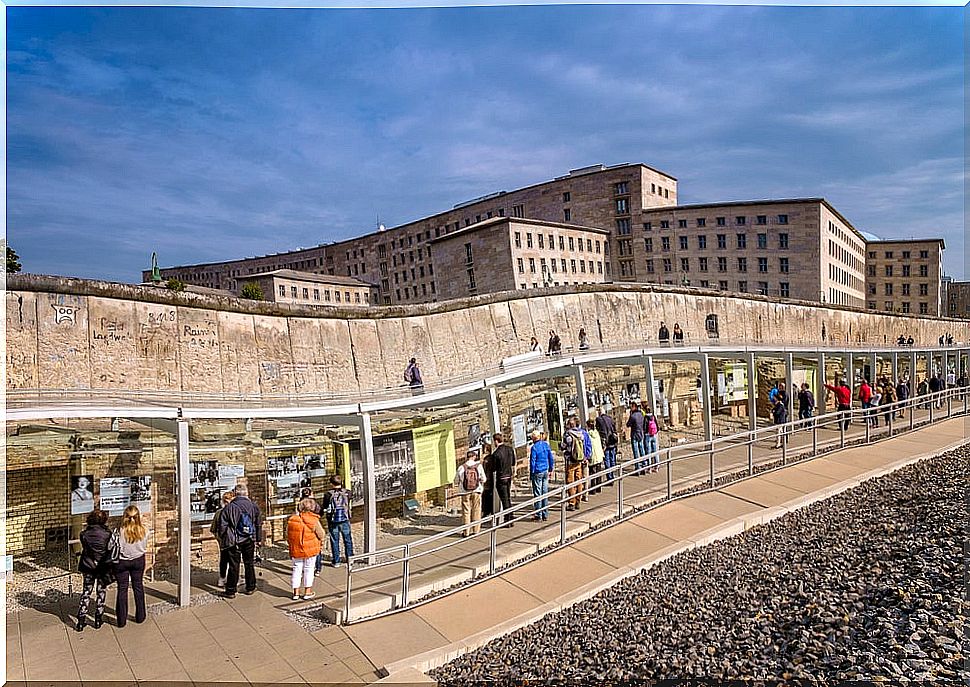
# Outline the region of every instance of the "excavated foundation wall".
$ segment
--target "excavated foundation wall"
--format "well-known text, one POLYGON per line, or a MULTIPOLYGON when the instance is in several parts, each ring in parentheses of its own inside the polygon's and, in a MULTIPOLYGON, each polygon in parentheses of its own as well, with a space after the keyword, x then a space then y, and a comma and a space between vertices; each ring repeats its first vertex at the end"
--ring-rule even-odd
POLYGON ((172 292, 163 288, 132 286, 63 278, 17 275, 7 278, 7 388, 165 390, 190 392, 300 394, 354 393, 403 385, 403 372, 410 357, 418 358, 426 383, 496 368, 503 358, 526 351, 532 335, 545 345, 551 329, 559 333, 565 348, 576 350, 579 327, 585 327, 592 345, 654 344, 660 321, 683 327, 688 345, 708 343, 705 320, 715 314, 721 341, 805 345, 851 343, 888 344, 902 334, 921 344, 935 345, 940 335, 951 334, 956 342, 969 339, 970 321, 872 313, 817 304, 649 285, 591 285, 566 289, 503 293, 433 304, 360 310, 301 307, 172 292))

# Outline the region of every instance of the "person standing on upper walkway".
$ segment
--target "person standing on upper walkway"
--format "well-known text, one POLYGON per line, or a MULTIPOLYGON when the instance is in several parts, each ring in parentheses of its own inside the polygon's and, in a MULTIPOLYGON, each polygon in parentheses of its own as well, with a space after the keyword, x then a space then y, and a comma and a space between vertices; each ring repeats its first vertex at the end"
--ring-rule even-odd
POLYGON ((416 358, 412 357, 404 373, 404 378, 414 393, 419 392, 423 387, 423 380, 416 358))

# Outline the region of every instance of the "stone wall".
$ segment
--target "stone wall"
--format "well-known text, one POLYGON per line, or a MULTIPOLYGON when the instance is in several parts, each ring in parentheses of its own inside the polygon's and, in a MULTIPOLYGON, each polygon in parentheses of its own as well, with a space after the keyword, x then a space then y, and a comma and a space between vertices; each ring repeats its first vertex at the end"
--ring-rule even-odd
POLYGON ((110 389, 245 393, 352 393, 403 385, 403 371, 410 356, 418 357, 426 383, 496 368, 502 358, 525 351, 533 334, 545 343, 549 330, 557 330, 566 346, 576 348, 578 328, 585 326, 593 346, 654 343, 659 321, 681 324, 689 345, 706 343, 705 317, 717 314, 722 341, 811 345, 825 343, 890 344, 899 334, 912 335, 918 344, 935 345, 940 334, 951 333, 956 341, 968 341, 969 321, 912 316, 888 315, 817 304, 654 285, 589 285, 524 293, 502 293, 430 304, 372 309, 336 308, 323 314, 312 308, 73 279, 17 275, 7 279, 7 389, 110 389))

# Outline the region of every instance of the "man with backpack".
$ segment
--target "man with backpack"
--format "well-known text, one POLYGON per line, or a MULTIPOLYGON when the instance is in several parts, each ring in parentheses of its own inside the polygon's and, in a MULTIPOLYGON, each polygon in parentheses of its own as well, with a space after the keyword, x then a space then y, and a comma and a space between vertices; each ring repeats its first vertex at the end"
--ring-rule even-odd
POLYGON ((223 596, 230 599, 235 597, 239 578, 240 560, 243 564, 245 569, 245 594, 250 595, 254 593, 256 588, 255 555, 256 544, 262 540, 262 517, 259 507, 248 497, 248 485, 241 484, 234 487, 235 498, 224 507, 219 522, 219 540, 225 543, 229 558, 227 577, 223 596))
MULTIPOLYGON (((504 443, 504 436, 500 433, 496 432, 493 436, 494 449, 491 455, 491 464, 495 472, 495 489, 501 503, 501 510, 508 510, 512 506, 510 493, 514 472, 516 456, 513 449, 504 443)), ((514 523, 509 522, 513 516, 509 511, 503 516, 507 527, 513 527, 514 523)))
POLYGON ((617 458, 618 440, 618 436, 615 423, 612 417, 605 413, 600 413, 595 420, 596 429, 601 439, 604 451, 603 469, 605 472, 605 479, 612 480, 614 476, 614 470, 617 458))
POLYGON ((423 388, 423 381, 420 370, 416 361, 416 358, 412 357, 404 373, 404 379, 410 387, 413 393, 419 393, 423 388))
POLYGON ((583 467, 591 452, 591 441, 589 452, 587 454, 585 432, 580 428, 578 419, 571 416, 567 422, 567 427, 562 444, 566 475, 566 484, 571 485, 568 489, 568 504, 565 510, 570 511, 579 510, 581 498, 580 494, 583 477, 583 467))
POLYGON ((459 490, 461 497, 461 506, 463 523, 467 526, 461 537, 467 537, 480 531, 480 525, 469 526, 470 524, 481 519, 482 495, 486 474, 477 450, 469 450, 466 454, 466 462, 458 468, 452 485, 459 490))
POLYGON ((630 406, 631 410, 626 426, 630 431, 631 448, 635 462, 635 475, 643 475, 647 466, 645 458, 646 454, 645 447, 645 436, 646 422, 645 417, 639 408, 639 404, 633 401, 630 406))
POLYGON ((340 477, 336 475, 330 477, 331 490, 325 493, 323 499, 322 510, 326 515, 332 554, 332 565, 335 567, 340 564, 340 540, 343 539, 345 554, 347 558, 354 555, 350 523, 352 509, 350 492, 344 488, 340 477))

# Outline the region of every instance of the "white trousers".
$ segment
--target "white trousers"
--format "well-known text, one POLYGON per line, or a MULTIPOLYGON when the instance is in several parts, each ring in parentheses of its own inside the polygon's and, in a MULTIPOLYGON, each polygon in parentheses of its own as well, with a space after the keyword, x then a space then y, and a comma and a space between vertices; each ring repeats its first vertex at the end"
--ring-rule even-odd
POLYGON ((316 556, 306 558, 291 558, 292 565, 291 588, 296 589, 301 587, 312 589, 313 585, 316 556))

